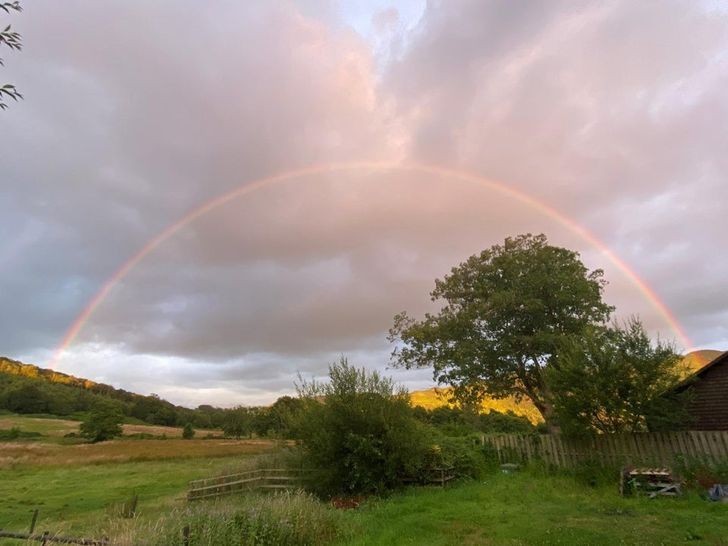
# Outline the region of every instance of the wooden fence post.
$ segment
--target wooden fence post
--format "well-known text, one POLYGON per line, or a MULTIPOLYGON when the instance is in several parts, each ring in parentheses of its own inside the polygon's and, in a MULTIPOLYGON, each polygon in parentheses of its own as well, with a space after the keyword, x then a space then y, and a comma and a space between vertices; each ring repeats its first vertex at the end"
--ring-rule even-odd
POLYGON ((33 534, 37 520, 39 509, 36 508, 33 512, 33 514, 30 526, 29 534, 33 534))
POLYGON ((185 546, 189 546, 190 540, 190 527, 188 523, 183 529, 183 545, 185 546))

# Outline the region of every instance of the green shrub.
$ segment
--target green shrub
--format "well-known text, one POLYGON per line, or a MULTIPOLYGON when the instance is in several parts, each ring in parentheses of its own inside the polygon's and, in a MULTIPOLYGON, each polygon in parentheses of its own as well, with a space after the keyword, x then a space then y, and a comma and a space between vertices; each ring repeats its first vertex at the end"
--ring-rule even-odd
POLYGON ((704 490, 716 483, 728 483, 728 461, 711 461, 706 459, 702 459, 678 457, 673 466, 673 472, 679 476, 684 480, 687 487, 704 490))
POLYGON ((323 495, 344 494, 381 494, 402 484, 405 478, 419 475, 429 446, 428 428, 414 418, 406 390, 396 388, 391 379, 383 378, 378 373, 356 368, 343 359, 329 367, 329 382, 324 384, 302 382, 298 387, 300 396, 305 403, 299 428, 302 447, 306 461, 315 471, 314 490, 323 495))
POLYGON ((19 427, 15 426, 9 429, 0 429, 0 440, 11 440, 27 438, 36 438, 44 436, 40 432, 22 431, 19 427))
POLYGON ((480 451, 483 458, 483 462, 484 468, 487 472, 492 472, 497 470, 500 466, 500 460, 499 456, 498 451, 494 445, 486 441, 484 444, 480 446, 480 451))
POLYGON ((474 444, 473 439, 468 437, 449 437, 436 433, 432 437, 432 444, 427 454, 423 469, 425 473, 434 469, 441 468, 450 469, 450 473, 457 478, 480 478, 489 468, 481 446, 474 444))
POLYGON ((80 434, 94 442, 98 442, 111 439, 122 434, 122 430, 123 414, 114 407, 107 407, 101 406, 89 414, 88 418, 80 425, 80 434))
POLYGON ((188 422, 184 427, 182 433, 182 438, 185 439, 191 439, 195 436, 195 431, 191 423, 188 422))

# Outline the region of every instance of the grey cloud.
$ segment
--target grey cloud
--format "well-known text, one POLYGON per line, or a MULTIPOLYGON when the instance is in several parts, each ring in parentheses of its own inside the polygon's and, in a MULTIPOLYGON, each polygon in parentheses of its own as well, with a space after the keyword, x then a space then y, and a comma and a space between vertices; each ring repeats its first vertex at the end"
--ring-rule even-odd
MULTIPOLYGON (((720 255, 727 241, 720 223, 728 205, 728 100, 728 14, 686 2, 430 2, 415 29, 406 21, 368 41, 344 25, 340 5, 316 1, 303 4, 222 2, 212 9, 190 2, 79 2, 29 2, 18 23, 27 47, 8 67, 27 99, 2 114, 0 220, 0 304, 13 311, 0 317, 0 351, 10 355, 47 353, 104 281, 151 238, 197 205, 260 177, 314 163, 405 159, 461 168, 499 180, 557 208, 599 236, 663 297, 698 344, 724 348, 728 342, 727 262, 720 255)), ((607 295, 623 314, 641 313, 654 333, 666 334, 666 322, 604 256, 555 221, 505 196, 447 177, 399 172, 352 172, 312 176, 276 185, 219 208, 182 229, 132 271, 97 310, 62 363, 64 368, 148 391, 165 384, 165 394, 194 403, 193 384, 232 402, 233 386, 253 401, 290 388, 296 369, 318 374, 340 353, 352 354, 372 368, 383 366, 389 349, 383 337, 395 311, 425 312, 433 279, 467 256, 514 233, 545 231, 557 243, 579 249, 590 267, 606 267, 611 283, 607 295)), ((379 17, 392 27, 395 14, 381 11, 379 17)))

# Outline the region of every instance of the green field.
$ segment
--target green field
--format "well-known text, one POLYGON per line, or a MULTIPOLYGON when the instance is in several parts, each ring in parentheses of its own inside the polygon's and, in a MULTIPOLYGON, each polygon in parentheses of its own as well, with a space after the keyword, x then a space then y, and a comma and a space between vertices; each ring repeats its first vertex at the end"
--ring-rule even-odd
POLYGON ((106 533, 106 526, 117 505, 127 500, 136 492, 139 497, 139 510, 147 517, 154 517, 171 508, 183 497, 188 481, 213 474, 230 463, 228 458, 201 458, 190 459, 98 464, 69 467, 55 467, 49 468, 27 467, 9 470, 0 470, 0 528, 11 530, 21 530, 28 527, 33 509, 39 508, 38 529, 77 535, 100 535, 106 533))
POLYGON ((590 488, 581 485, 573 477, 544 475, 539 473, 525 472, 514 475, 497 474, 478 482, 459 485, 443 490, 435 488, 415 489, 350 513, 349 518, 361 534, 345 542, 352 545, 421 544, 435 545, 528 544, 608 545, 615 544, 682 544, 695 541, 705 544, 728 544, 728 505, 712 503, 695 496, 679 499, 620 498, 615 487, 590 488))
MULTIPOLYGON (((728 505, 708 502, 693 494, 681 499, 622 499, 613 487, 589 488, 566 476, 548 476, 527 471, 516 475, 495 474, 484 480, 456 485, 446 488, 414 488, 384 500, 369 499, 360 509, 342 512, 342 544, 361 545, 418 544, 446 545, 477 544, 682 544, 688 542, 701 542, 705 544, 728 544, 728 505)), ((28 525, 32 509, 40 508, 38 529, 87 536, 112 535, 119 524, 116 508, 135 492, 139 495, 140 519, 149 522, 186 505, 183 497, 187 482, 192 479, 212 475, 237 462, 239 458, 192 459, 99 464, 66 468, 28 468, 0 471, 0 527, 19 531, 28 525)))
MULTIPOLYGON (((456 484, 444 489, 433 487, 410 488, 385 499, 370 498, 357 510, 338 511, 330 518, 339 528, 339 544, 356 545, 424 544, 433 545, 503 544, 682 544, 687 543, 728 544, 728 504, 711 503, 694 492, 679 499, 620 498, 615 483, 594 488, 584 485, 575 477, 531 469, 511 475, 495 473, 477 481, 456 484)), ((87 537, 111 536, 119 538, 125 528, 149 529, 165 521, 175 529, 182 527, 188 516, 209 510, 250 510, 258 501, 237 497, 216 504, 203 501, 194 505, 190 513, 184 496, 188 480, 211 476, 254 463, 254 459, 276 450, 274 442, 219 440, 148 440, 124 439, 96 444, 61 444, 40 439, 0 443, 0 528, 13 531, 27 530, 33 509, 40 509, 37 530, 87 537), (139 495, 137 520, 121 520, 118 507, 135 494, 139 495)), ((26 429, 34 428, 50 437, 69 424, 59 421, 54 429, 50 419, 34 423, 25 418, 20 418, 26 429)), ((317 517, 335 510, 327 505, 320 505, 317 517)))

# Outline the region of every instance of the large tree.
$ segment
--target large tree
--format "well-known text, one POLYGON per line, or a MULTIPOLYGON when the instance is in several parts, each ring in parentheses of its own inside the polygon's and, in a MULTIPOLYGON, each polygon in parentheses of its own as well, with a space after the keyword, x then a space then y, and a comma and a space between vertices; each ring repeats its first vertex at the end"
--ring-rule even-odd
POLYGON ((425 315, 424 320, 416 320, 404 313, 396 315, 389 339, 397 344, 393 354, 394 364, 407 368, 432 366, 437 383, 453 386, 453 397, 465 404, 476 403, 485 396, 500 398, 511 396, 530 399, 550 426, 554 424, 550 390, 544 369, 551 364, 560 345, 568 338, 582 335, 589 327, 604 325, 613 309, 602 301, 604 282, 602 270, 589 271, 581 261, 578 253, 567 249, 549 245, 546 236, 527 234, 511 238, 469 258, 437 282, 430 299, 445 303, 438 313, 425 315))
POLYGON ((550 366, 547 372, 548 383, 553 390, 554 409, 563 432, 575 436, 603 433, 639 432, 651 430, 674 430, 688 423, 686 398, 690 393, 676 393, 674 388, 687 373, 683 359, 670 345, 659 341, 653 345, 638 319, 632 319, 625 324, 592 331, 577 339, 570 340, 560 350, 556 365, 550 366))

